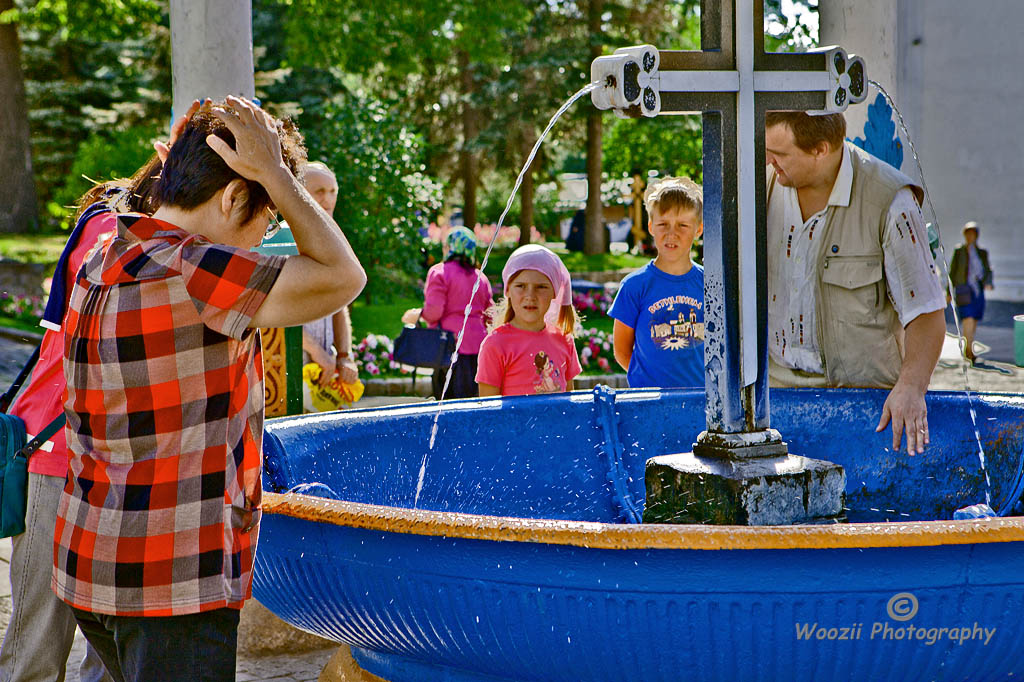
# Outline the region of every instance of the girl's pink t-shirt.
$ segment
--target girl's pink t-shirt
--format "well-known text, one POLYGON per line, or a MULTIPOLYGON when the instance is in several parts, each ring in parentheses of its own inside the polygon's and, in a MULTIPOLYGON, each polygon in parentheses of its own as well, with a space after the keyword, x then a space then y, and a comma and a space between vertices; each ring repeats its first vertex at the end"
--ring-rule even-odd
POLYGON ((483 341, 478 358, 477 382, 498 387, 502 395, 526 395, 567 391, 568 382, 581 373, 581 366, 573 340, 551 326, 536 332, 518 329, 510 324, 505 324, 492 331, 483 341))

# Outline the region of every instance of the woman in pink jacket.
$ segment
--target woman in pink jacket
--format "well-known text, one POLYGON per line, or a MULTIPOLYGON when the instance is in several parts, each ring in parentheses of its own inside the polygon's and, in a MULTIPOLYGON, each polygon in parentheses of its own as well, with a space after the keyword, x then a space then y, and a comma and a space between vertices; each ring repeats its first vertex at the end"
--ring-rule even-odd
POLYGON ((470 302, 470 311, 458 350, 458 358, 452 369, 452 378, 447 390, 443 391, 447 369, 435 370, 433 378, 433 394, 436 399, 449 398, 477 397, 478 389, 475 379, 477 368, 477 357, 481 343, 486 334, 485 312, 492 304, 492 289, 485 275, 475 264, 476 238, 468 229, 461 227, 452 230, 446 237, 444 262, 432 266, 428 272, 424 289, 425 302, 422 309, 412 309, 403 316, 403 320, 414 320, 419 317, 432 327, 439 326, 458 335, 463 326, 466 307, 470 302))

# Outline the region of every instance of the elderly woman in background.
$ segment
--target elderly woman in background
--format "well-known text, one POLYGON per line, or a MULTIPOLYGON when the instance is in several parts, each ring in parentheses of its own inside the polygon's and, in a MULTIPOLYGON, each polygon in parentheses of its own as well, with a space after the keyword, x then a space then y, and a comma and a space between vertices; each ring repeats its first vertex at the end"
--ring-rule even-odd
POLYGON ((970 221, 963 227, 964 243, 958 245, 953 254, 950 267, 950 278, 954 287, 957 308, 961 323, 964 340, 964 353, 967 360, 973 365, 976 360, 973 345, 978 322, 983 318, 985 306, 984 290, 993 288, 993 274, 989 264, 987 251, 977 246, 979 229, 975 221, 970 221))
MULTIPOLYGON (((478 389, 475 379, 477 368, 477 355, 482 341, 486 334, 485 312, 492 304, 492 289, 485 275, 475 264, 476 239, 473 233, 463 227, 457 227, 447 235, 444 245, 444 261, 429 268, 424 289, 424 306, 420 309, 410 309, 402 317, 403 323, 412 324, 421 318, 431 327, 437 326, 457 334, 462 329, 466 306, 470 302, 470 311, 456 361, 453 366, 451 383, 444 395, 448 398, 477 397, 478 389), (475 295, 472 288, 479 282, 475 295)), ((432 386, 435 399, 441 400, 447 369, 439 369, 434 372, 432 386)))

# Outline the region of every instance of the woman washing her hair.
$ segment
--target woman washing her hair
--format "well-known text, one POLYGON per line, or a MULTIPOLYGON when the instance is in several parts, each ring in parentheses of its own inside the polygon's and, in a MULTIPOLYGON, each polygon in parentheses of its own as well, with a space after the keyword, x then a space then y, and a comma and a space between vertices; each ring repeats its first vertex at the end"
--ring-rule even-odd
MULTIPOLYGON (((453 366, 451 382, 443 397, 450 398, 476 397, 478 393, 475 379, 477 370, 477 355, 486 332, 484 313, 492 305, 492 289, 485 275, 475 265, 476 237, 465 227, 457 227, 447 235, 444 245, 445 254, 444 261, 431 267, 428 272, 424 289, 424 306, 420 309, 411 309, 404 314, 402 319, 405 324, 414 324, 419 317, 432 327, 438 326, 457 335, 463 327, 463 320, 468 303, 470 311, 456 361, 453 366), (478 281, 479 285, 473 295, 474 286, 478 281)), ((448 368, 435 370, 432 382, 434 399, 441 400, 448 368)))

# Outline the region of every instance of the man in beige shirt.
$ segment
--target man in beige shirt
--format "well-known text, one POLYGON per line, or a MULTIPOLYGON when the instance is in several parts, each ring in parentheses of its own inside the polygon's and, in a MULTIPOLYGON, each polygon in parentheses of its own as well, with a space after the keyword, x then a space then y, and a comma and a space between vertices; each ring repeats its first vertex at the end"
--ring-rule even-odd
POLYGON ((919 205, 920 189, 897 170, 844 141, 846 124, 842 114, 811 116, 801 112, 769 112, 766 117, 766 149, 769 166, 767 211, 769 352, 772 386, 844 386, 891 388, 883 407, 877 430, 881 431, 892 421, 893 449, 898 449, 905 429, 909 453, 922 452, 929 440, 925 393, 940 352, 945 331, 943 297, 919 205))

